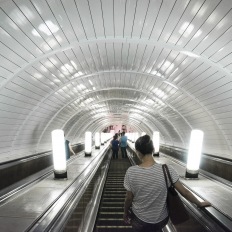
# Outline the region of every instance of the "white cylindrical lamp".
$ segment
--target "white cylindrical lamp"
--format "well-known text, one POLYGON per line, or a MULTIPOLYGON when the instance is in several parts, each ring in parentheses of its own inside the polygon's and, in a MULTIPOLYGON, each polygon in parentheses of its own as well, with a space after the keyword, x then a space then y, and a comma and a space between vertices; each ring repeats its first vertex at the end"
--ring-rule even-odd
POLYGON ((101 141, 101 145, 104 145, 104 139, 105 133, 101 132, 100 141, 101 141))
POLYGON ((54 173, 55 179, 66 178, 67 178, 67 168, 66 161, 65 146, 64 131, 60 129, 55 129, 57 130, 53 130, 51 134, 52 136, 52 141, 53 159, 54 173))
POLYGON ((137 132, 135 132, 134 141, 136 141, 139 137, 139 133, 137 132))
POLYGON ((92 133, 88 131, 86 132, 85 133, 85 156, 91 156, 92 150, 92 133))
POLYGON ((160 142, 160 135, 158 131, 154 131, 153 134, 153 139, 154 153, 153 155, 155 156, 159 156, 159 152, 160 142))
POLYGON ((95 135, 95 149, 100 149, 100 136, 99 132, 96 132, 95 135))
POLYGON ((204 133, 200 130, 192 130, 191 134, 189 147, 188 154, 187 165, 186 169, 185 178, 189 178, 193 179, 198 178, 199 169, 201 156, 202 146, 204 133))

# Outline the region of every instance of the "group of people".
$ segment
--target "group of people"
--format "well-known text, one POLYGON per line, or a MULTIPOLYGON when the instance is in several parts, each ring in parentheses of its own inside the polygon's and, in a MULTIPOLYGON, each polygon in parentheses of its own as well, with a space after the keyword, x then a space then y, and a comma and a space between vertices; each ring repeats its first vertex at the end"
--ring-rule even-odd
MULTIPOLYGON (((126 194, 124 206, 124 223, 131 224, 134 232, 161 232, 163 227, 168 223, 169 218, 167 204, 167 188, 163 171, 162 164, 156 163, 153 157, 154 145, 149 135, 144 135, 136 140, 135 147, 137 154, 142 162, 141 164, 129 167, 124 178, 124 186, 126 190, 126 194)), ((179 180, 179 175, 171 165, 167 165, 176 190, 185 198, 199 207, 206 207, 212 205, 207 201, 200 201, 186 188, 182 184, 179 180)))
POLYGON ((111 146, 113 159, 118 159, 118 157, 119 147, 121 150, 122 158, 126 158, 127 156, 127 150, 126 152, 127 144, 127 136, 126 136, 124 131, 121 133, 116 133, 114 136, 112 141, 111 142, 111 146))

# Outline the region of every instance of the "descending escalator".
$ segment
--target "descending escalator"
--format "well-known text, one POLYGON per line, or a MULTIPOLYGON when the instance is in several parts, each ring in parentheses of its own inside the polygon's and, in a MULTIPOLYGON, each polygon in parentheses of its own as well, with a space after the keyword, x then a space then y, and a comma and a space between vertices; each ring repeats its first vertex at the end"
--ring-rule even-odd
MULTIPOLYGON (((125 195, 126 191, 123 186, 124 177, 127 169, 131 166, 131 162, 135 165, 140 163, 128 148, 128 155, 130 159, 112 159, 110 151, 105 155, 104 159, 91 180, 88 184, 84 186, 84 191, 79 191, 81 198, 72 202, 71 208, 66 211, 71 217, 67 216, 64 223, 60 222, 66 228, 59 230, 52 230, 55 231, 75 232, 73 231, 88 232, 132 232, 132 227, 124 223, 123 218, 123 212, 125 195)), ((188 209, 190 219, 187 221, 175 227, 169 222, 167 226, 162 231, 169 232, 173 231, 178 232, 223 232, 228 231, 220 227, 211 216, 206 214, 205 212, 200 212, 198 208, 194 207, 189 203, 185 202, 185 204, 188 209)))
MULTIPOLYGON (((123 185, 124 178, 126 171, 131 165, 129 159, 112 159, 109 168, 103 192, 95 225, 93 232, 133 232, 131 225, 124 224, 123 217, 124 203, 126 191, 123 185)), ((187 222, 177 226, 173 231, 179 232, 183 232, 187 231, 192 232, 205 232, 210 231, 206 229, 190 215, 190 220, 187 222)))
POLYGON ((94 229, 94 232, 124 232, 124 231, 128 232, 132 231, 132 227, 130 225, 126 225, 123 220, 123 210, 125 195, 126 191, 123 186, 124 177, 127 169, 131 166, 129 159, 122 159, 112 159, 109 169, 104 189, 100 205, 99 210, 94 229))

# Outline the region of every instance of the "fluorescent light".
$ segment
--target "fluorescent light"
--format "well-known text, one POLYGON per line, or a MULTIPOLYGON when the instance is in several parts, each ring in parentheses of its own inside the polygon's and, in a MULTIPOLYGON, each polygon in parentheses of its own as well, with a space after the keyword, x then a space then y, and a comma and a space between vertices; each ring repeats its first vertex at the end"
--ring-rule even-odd
POLYGON ((105 139, 105 133, 101 132, 101 138, 100 136, 101 144, 102 145, 104 145, 105 139))
POLYGON ((198 55, 188 51, 182 51, 180 52, 191 57, 197 58, 200 56, 198 55))
POLYGON ((85 133, 85 156, 90 156, 92 151, 92 133, 88 131, 86 132, 85 133))
POLYGON ((179 31, 179 32, 182 36, 182 33, 184 37, 188 37, 190 35, 194 28, 194 25, 188 22, 184 22, 179 31))
POLYGON ((188 178, 196 178, 198 177, 199 167, 200 163, 202 146, 204 133, 200 130, 192 130, 190 139, 190 143, 189 147, 187 165, 186 173, 185 177, 188 178))
POLYGON ((57 32, 59 29, 59 27, 54 24, 53 23, 52 21, 48 20, 49 21, 45 21, 45 25, 44 23, 39 25, 39 30, 43 32, 49 36, 53 33, 57 32))
POLYGON ((65 147, 65 143, 64 134, 63 130, 59 129, 52 131, 52 141, 53 157, 53 161, 55 178, 67 178, 67 169, 66 160, 65 147))
POLYGON ((100 136, 99 132, 96 132, 95 135, 95 149, 99 149, 100 147, 100 136))
POLYGON ((154 131, 153 134, 153 143, 155 150, 154 149, 155 154, 158 154, 159 153, 160 135, 158 131, 154 131))

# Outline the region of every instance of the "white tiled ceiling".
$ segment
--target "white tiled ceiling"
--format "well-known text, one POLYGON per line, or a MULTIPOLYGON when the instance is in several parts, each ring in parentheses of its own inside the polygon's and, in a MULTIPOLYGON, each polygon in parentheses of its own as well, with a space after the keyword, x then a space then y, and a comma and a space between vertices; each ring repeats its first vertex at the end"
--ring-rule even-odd
POLYGON ((205 131, 203 151, 232 159, 232 0, 13 0, 0 0, 0 137, 0 161, 51 149, 51 131, 61 127, 73 144, 83 139, 84 131, 89 130, 93 132, 101 130, 111 124, 127 124, 132 130, 145 131, 150 134, 155 130, 160 131, 162 143, 187 148, 191 130, 196 128, 205 131))

